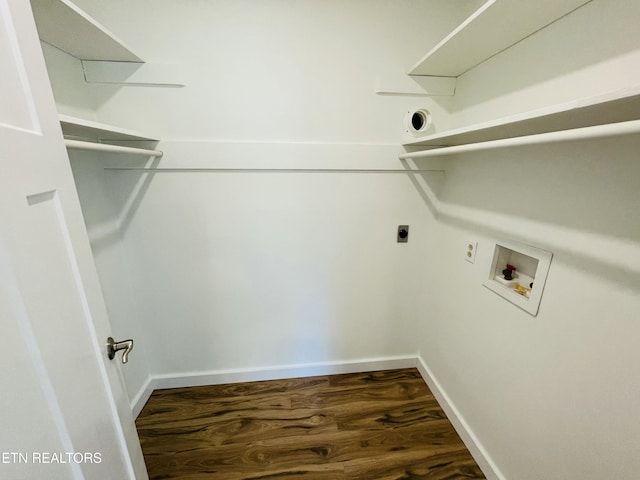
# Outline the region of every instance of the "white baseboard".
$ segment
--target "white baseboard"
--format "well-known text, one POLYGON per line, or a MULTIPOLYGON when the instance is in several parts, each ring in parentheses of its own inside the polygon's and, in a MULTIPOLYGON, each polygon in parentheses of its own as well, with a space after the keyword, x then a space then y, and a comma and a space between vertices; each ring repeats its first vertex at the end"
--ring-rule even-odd
POLYGON ((506 480, 471 429, 432 372, 420 356, 416 360, 418 370, 434 395, 458 434, 474 458, 488 480, 506 480))
POLYGON ((149 376, 138 392, 131 401, 131 408, 134 419, 137 418, 146 403, 151 395, 154 389, 153 384, 153 378, 149 376))
POLYGON ((416 367, 416 355, 404 356, 355 360, 266 367, 255 369, 236 369, 199 372, 190 372, 156 375, 151 375, 145 384, 131 401, 133 416, 137 417, 148 400, 153 390, 162 389, 256 381, 348 373, 416 367))

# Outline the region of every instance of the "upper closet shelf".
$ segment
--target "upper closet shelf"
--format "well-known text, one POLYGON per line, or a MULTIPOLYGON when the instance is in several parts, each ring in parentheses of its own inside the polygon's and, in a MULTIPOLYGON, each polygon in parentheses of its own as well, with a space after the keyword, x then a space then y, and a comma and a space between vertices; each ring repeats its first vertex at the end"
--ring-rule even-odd
POLYGON ((419 146, 442 147, 463 145, 538 134, 616 123, 640 119, 640 85, 633 88, 615 91, 600 95, 580 99, 515 115, 444 132, 425 136, 404 144, 406 146, 419 146))
POLYGON ((59 114, 60 121, 65 138, 78 139, 103 142, 128 140, 147 141, 158 141, 158 139, 130 130, 70 116, 59 114))
POLYGON ((409 75, 424 75, 457 77, 479 64, 590 1, 591 0, 548 0, 543 2, 527 0, 488 0, 483 5, 448 35, 429 52, 409 71, 409 75))
POLYGON ((81 60, 95 60, 133 62, 143 62, 143 60, 135 54, 114 35, 75 5, 68 0, 30 0, 40 38, 45 42, 56 47, 81 60))

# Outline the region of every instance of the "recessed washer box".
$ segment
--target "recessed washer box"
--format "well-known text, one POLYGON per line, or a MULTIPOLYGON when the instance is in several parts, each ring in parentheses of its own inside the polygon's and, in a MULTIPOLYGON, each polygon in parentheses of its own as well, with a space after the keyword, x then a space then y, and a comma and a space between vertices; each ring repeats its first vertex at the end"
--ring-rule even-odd
POLYGON ((553 253, 528 245, 512 241, 498 241, 495 245, 493 258, 488 276, 483 285, 512 303, 534 316, 537 315, 553 253))

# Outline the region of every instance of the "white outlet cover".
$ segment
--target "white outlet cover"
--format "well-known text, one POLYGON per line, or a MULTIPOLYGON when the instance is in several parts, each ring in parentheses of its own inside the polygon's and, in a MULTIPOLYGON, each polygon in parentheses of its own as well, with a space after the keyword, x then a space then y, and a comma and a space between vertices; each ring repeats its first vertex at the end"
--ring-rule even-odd
POLYGON ((476 262, 475 261, 478 245, 478 242, 473 240, 468 240, 466 244, 465 256, 465 260, 472 264, 476 262))

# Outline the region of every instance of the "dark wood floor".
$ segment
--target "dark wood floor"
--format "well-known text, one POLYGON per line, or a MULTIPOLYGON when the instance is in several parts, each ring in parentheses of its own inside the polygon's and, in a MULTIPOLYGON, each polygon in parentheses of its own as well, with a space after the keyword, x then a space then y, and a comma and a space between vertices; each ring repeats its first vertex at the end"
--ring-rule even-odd
POLYGON ((485 478, 415 368, 398 370, 162 390, 154 392, 136 422, 150 478, 192 480, 286 479, 343 480, 483 479, 485 478))

